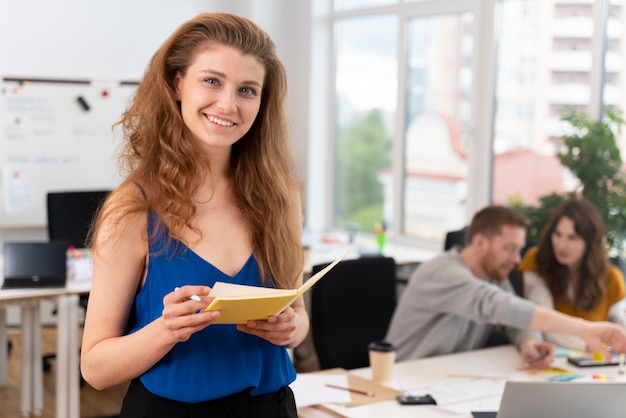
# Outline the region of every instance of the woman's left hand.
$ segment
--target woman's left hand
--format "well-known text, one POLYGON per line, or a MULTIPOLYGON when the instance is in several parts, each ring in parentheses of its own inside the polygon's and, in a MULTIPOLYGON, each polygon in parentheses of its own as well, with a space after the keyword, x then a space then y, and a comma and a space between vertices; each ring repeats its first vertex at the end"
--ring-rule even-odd
POLYGON ((250 321, 246 324, 241 324, 237 325, 237 329, 242 332, 257 336, 279 346, 288 346, 294 342, 299 323, 299 319, 295 310, 291 307, 287 307, 283 312, 278 315, 270 317, 266 320, 258 320, 250 321))

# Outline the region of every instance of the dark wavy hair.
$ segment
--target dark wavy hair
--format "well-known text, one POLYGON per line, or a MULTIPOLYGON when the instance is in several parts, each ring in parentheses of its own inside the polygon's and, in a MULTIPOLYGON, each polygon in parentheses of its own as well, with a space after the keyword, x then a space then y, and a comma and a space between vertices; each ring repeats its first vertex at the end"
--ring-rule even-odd
POLYGON ((259 113, 249 131, 232 146, 230 173, 238 205, 251 226, 252 244, 264 283, 271 281, 278 287, 291 287, 301 272, 304 260, 299 232, 289 220, 290 194, 302 191, 296 176, 285 109, 287 90, 287 77, 283 66, 277 57, 274 43, 267 34, 251 21, 235 15, 223 13, 204 13, 181 25, 154 54, 127 110, 117 124, 123 132, 124 147, 119 160, 122 170, 128 174, 122 187, 132 182, 141 185, 145 192, 147 202, 141 197, 126 199, 122 212, 129 213, 151 210, 156 213, 172 238, 183 241, 182 233, 185 228, 201 233, 189 223, 196 210, 192 195, 210 174, 209 163, 193 140, 183 120, 175 94, 174 80, 177 74, 184 75, 198 53, 215 45, 231 47, 257 59, 264 67, 265 73, 259 113))
POLYGON ((553 297, 563 297, 566 293, 569 285, 570 273, 568 268, 557 261, 552 243, 552 235, 559 221, 564 217, 571 219, 574 224, 575 232, 585 241, 586 247, 581 263, 577 285, 574 290, 575 297, 574 304, 576 309, 587 310, 591 309, 604 297, 606 290, 606 279, 610 266, 607 250, 605 224, 598 210, 593 203, 584 198, 571 198, 561 203, 551 215, 540 235, 537 256, 538 273, 546 283, 553 297))

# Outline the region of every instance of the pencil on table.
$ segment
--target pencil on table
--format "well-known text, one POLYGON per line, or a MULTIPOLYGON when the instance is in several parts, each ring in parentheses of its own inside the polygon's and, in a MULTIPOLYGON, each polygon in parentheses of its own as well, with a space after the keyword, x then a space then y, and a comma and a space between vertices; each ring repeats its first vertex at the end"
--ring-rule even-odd
POLYGON ((325 386, 336 389, 345 390, 354 393, 359 394, 370 397, 374 397, 375 395, 373 392, 360 390, 347 387, 339 386, 331 384, 326 384, 325 386))

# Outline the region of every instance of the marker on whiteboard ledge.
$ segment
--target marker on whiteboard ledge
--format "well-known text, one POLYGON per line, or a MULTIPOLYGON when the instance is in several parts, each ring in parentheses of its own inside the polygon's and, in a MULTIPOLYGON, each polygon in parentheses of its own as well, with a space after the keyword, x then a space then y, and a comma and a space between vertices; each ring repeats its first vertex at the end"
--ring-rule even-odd
POLYGON ((90 107, 86 100, 85 100, 83 96, 78 96, 76 100, 84 111, 89 111, 90 109, 90 107))
MULTIPOLYGON (((190 296, 189 299, 194 301, 199 302, 202 300, 201 297, 195 294, 194 294, 190 296)), ((175 291, 180 289, 179 288, 179 287, 175 287, 175 291)))

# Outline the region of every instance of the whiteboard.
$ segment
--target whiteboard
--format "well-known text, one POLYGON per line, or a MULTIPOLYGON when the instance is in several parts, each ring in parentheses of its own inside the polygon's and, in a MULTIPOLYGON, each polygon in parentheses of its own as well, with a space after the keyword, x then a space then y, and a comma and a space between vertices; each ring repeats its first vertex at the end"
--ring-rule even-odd
POLYGON ((46 225, 46 193, 53 191, 70 191, 112 189, 120 183, 117 160, 120 137, 112 131, 112 125, 119 120, 134 92, 138 82, 79 80, 23 80, 15 78, 2 78, 0 89, 0 228, 17 227, 37 227, 46 225))

